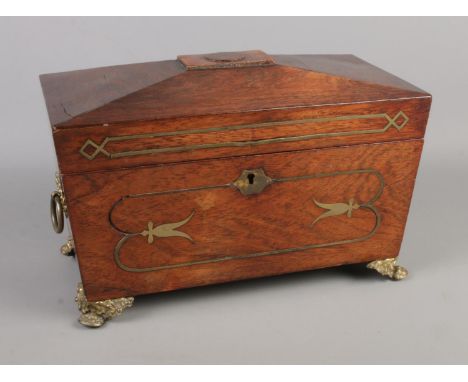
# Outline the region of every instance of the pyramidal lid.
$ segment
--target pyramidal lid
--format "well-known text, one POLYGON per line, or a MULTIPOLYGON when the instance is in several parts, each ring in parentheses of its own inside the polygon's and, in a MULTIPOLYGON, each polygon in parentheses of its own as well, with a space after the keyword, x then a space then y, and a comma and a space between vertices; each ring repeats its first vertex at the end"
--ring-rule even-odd
POLYGON ((201 115, 240 113, 276 109, 284 109, 328 105, 362 103, 412 98, 431 97, 426 92, 352 55, 268 55, 261 51, 246 51, 185 56, 179 56, 177 60, 132 64, 41 75, 40 77, 51 125, 58 129, 83 126, 106 125, 136 121, 145 121, 201 115))

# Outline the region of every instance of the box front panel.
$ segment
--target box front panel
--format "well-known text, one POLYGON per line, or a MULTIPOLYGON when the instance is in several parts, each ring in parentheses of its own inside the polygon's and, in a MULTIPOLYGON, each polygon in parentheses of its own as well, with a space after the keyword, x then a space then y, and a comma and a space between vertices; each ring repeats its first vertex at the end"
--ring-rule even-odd
POLYGON ((421 139, 401 142, 355 146, 214 160, 77 175, 67 175, 63 178, 74 239, 84 286, 89 299, 96 300, 149 293, 270 275, 397 256, 402 237, 422 145, 421 139))

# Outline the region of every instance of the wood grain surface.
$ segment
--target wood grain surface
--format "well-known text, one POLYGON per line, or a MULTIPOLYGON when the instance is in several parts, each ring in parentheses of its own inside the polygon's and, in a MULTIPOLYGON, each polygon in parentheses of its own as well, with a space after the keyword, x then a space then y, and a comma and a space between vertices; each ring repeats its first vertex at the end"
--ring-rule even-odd
POLYGON ((53 134, 61 173, 65 174, 90 171, 103 170, 213 158, 236 156, 345 145, 423 138, 431 102, 431 97, 361 104, 331 106, 316 108, 268 111, 220 116, 209 116, 182 118, 173 120, 123 124, 105 127, 99 126, 75 129, 58 129, 53 134), (83 148, 87 154, 93 154, 107 137, 116 137, 121 140, 107 143, 103 148, 113 154, 155 149, 162 150, 133 156, 112 158, 99 153, 92 160, 88 159, 79 152, 83 148), (368 116, 384 114, 403 127, 399 129, 390 125, 386 131, 382 131, 389 123, 389 119, 380 116, 368 119, 368 116), (408 117, 407 123, 403 125, 404 117, 396 118, 401 111, 408 117), (299 137, 296 141, 282 142, 281 138, 293 138, 299 137), (271 140, 266 144, 257 144, 262 140, 271 140), (139 139, 125 139, 138 134, 139 139), (202 148, 208 144, 219 147, 202 148), (330 118, 327 122, 319 121, 324 118, 330 118), (86 144, 90 139, 95 145, 86 144), (286 123, 274 125, 281 121, 286 123), (167 149, 180 150, 172 152, 167 149), (160 136, 147 136, 153 134, 160 136))
POLYGON ((138 64, 41 75, 41 81, 52 127, 58 129, 82 127, 93 125, 110 126, 114 124, 195 116, 243 113, 264 110, 375 102, 422 97, 429 97, 428 93, 364 61, 349 55, 300 55, 296 56, 271 56, 275 64, 263 66, 234 67, 223 69, 199 70, 186 70, 183 64, 177 60, 138 64))
POLYGON ((97 300, 150 293, 271 275, 398 256, 422 146, 422 139, 400 142, 375 144, 211 160, 92 173, 67 175, 63 177, 70 217, 82 279, 89 300, 97 300), (366 236, 375 227, 376 217, 371 211, 359 208, 353 211, 352 216, 343 215, 327 217, 312 224, 325 210, 314 203, 348 203, 352 197, 358 204, 365 204, 379 191, 379 180, 375 173, 380 173, 385 184, 382 193, 374 204, 381 218, 380 226, 370 238, 356 242, 247 258, 242 255, 306 246, 315 243, 331 243, 366 236), (244 170, 262 168, 269 177, 279 180, 316 174, 310 179, 294 179, 269 185, 258 195, 243 196, 232 184, 244 170), (192 218, 178 229, 190 236, 193 242, 183 237, 155 237, 153 243, 148 243, 148 237, 137 234, 145 231, 150 220, 156 225, 182 221, 193 212, 192 218), (176 264, 183 264, 174 268, 137 272, 122 269, 115 261, 115 249, 126 233, 136 233, 121 248, 121 259, 128 267, 141 269, 176 264), (208 261, 190 266, 184 263, 208 261))

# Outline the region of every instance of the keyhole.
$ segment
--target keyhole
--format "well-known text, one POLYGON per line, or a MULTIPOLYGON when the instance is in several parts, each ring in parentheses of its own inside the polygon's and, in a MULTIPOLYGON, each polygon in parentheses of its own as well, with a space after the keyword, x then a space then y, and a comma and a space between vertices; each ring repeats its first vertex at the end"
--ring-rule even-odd
POLYGON ((251 173, 250 173, 247 175, 248 179, 250 185, 251 183, 251 185, 255 183, 254 182, 255 174, 251 173))

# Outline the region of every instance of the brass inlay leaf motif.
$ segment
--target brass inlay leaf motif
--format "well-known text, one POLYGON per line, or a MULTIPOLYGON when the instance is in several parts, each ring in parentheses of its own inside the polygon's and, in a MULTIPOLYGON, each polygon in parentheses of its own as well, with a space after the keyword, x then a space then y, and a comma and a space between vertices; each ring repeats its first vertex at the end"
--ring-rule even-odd
MULTIPOLYGON (((110 225, 124 236, 118 242, 114 250, 114 259, 118 267, 125 271, 132 272, 150 272, 192 266, 235 260, 292 253, 317 248, 322 248, 359 242, 364 241, 374 236, 381 224, 381 216, 379 210, 373 205, 381 196, 385 185, 383 177, 379 171, 372 169, 356 169, 358 170, 340 171, 329 173, 316 173, 307 175, 274 179, 270 178, 270 183, 296 182, 311 179, 315 179, 345 175, 349 175, 368 174, 376 177, 379 183, 379 188, 370 200, 357 205, 352 198, 348 203, 323 204, 319 203, 319 207, 329 210, 321 215, 322 218, 339 215, 345 213, 351 216, 353 210, 358 208, 366 210, 372 213, 375 218, 375 223, 371 231, 362 236, 332 242, 318 243, 312 243, 304 246, 278 249, 269 251, 243 254, 235 256, 222 256, 205 260, 197 260, 186 262, 174 263, 151 267, 139 268, 128 266, 123 263, 120 257, 122 248, 129 239, 136 236, 148 236, 148 243, 150 239, 150 233, 153 232, 153 236, 157 236, 153 225, 149 225, 147 230, 140 232, 127 232, 120 229, 116 226, 112 220, 112 214, 114 209, 124 200, 131 199, 146 198, 150 196, 156 196, 218 189, 237 188, 233 183, 192 188, 171 190, 159 192, 141 194, 129 195, 123 197, 114 204, 109 214, 110 225)), ((187 234, 174 230, 189 221, 195 212, 193 212, 189 217, 178 223, 169 223, 173 225, 163 229, 163 232, 168 232, 182 234, 187 234)))
POLYGON ((235 147, 256 146, 274 143, 304 141, 321 138, 385 133, 389 128, 394 127, 399 131, 408 123, 409 118, 403 111, 399 111, 393 118, 386 113, 329 117, 279 121, 229 126, 194 129, 166 132, 129 135, 105 137, 103 141, 99 144, 90 139, 86 140, 79 151, 82 156, 89 160, 93 160, 100 154, 110 159, 161 153, 166 153, 183 152, 202 149, 213 149, 227 147, 235 147), (105 148, 109 143, 127 141, 194 134, 202 134, 214 132, 229 131, 234 131, 246 129, 253 129, 303 124, 359 120, 362 119, 383 119, 387 122, 384 127, 376 129, 349 131, 341 131, 326 133, 319 133, 296 136, 288 136, 256 140, 242 141, 232 141, 215 143, 197 144, 183 146, 165 147, 156 147, 138 150, 112 152, 105 148))
POLYGON ((348 203, 338 203, 328 204, 317 202, 314 198, 314 202, 318 207, 329 210, 323 213, 313 221, 312 225, 313 225, 320 220, 327 217, 336 216, 346 214, 349 218, 352 217, 352 211, 360 208, 360 205, 356 203, 352 197, 348 203))
POLYGON ((148 222, 148 229, 141 232, 141 236, 147 236, 149 244, 153 243, 155 236, 160 238, 167 237, 182 237, 187 239, 192 242, 194 241, 191 236, 183 232, 175 230, 189 222, 196 211, 192 211, 190 215, 182 221, 174 223, 168 223, 159 225, 154 228, 154 223, 151 221, 148 222))

